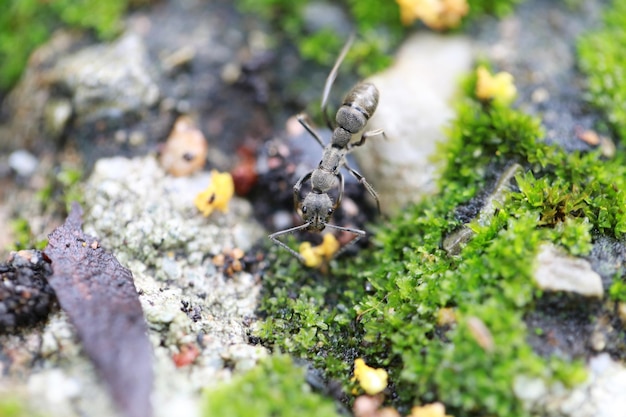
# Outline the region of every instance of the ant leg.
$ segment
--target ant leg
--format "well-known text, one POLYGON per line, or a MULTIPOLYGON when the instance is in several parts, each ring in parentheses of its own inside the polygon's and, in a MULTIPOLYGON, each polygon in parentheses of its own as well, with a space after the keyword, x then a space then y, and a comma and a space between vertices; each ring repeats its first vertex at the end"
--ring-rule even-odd
POLYGON ((380 207, 380 203, 379 198, 377 193, 371 185, 365 178, 365 177, 352 168, 346 163, 344 163, 344 167, 361 183, 375 200, 377 205, 378 212, 381 213, 380 207))
POLYGON ((333 67, 326 80, 325 86, 323 92, 321 106, 322 113, 325 121, 330 130, 334 130, 334 127, 328 115, 327 108, 327 104, 329 95, 333 84, 335 80, 340 66, 352 44, 354 42, 355 36, 354 32, 350 34, 350 35, 338 57, 333 67))
POLYGON ((365 142, 367 138, 375 136, 382 135, 385 140, 387 139, 383 129, 375 129, 377 130, 368 131, 364 132, 361 137, 359 141, 349 145, 348 148, 350 150, 355 147, 362 146, 365 142))
POLYGON ((319 135, 313 129, 306 120, 306 116, 302 113, 297 115, 297 119, 300 124, 306 129, 308 133, 312 135, 320 145, 324 149, 325 145, 323 141, 319 135))
POLYGON ((300 199, 300 191, 304 182, 312 176, 312 172, 303 175, 296 183, 293 188, 294 208, 297 211, 299 207, 300 199))
POLYGON ((268 236, 272 241, 287 250, 295 257, 300 261, 304 263, 304 258, 298 253, 288 246, 283 242, 278 239, 278 237, 283 235, 292 233, 299 230, 305 229, 309 227, 309 223, 304 223, 304 224, 294 227, 280 231, 274 233, 268 236))
POLYGON ((338 172, 337 177, 338 177, 340 181, 339 190, 339 194, 336 202, 333 209, 336 210, 340 205, 343 197, 344 189, 344 178, 342 174, 338 172))
POLYGON ((366 231, 359 229, 346 227, 334 225, 326 223, 326 226, 337 230, 350 232, 355 234, 356 236, 350 241, 336 252, 333 256, 333 258, 337 257, 342 253, 350 246, 354 244, 359 240, 366 235, 366 231))

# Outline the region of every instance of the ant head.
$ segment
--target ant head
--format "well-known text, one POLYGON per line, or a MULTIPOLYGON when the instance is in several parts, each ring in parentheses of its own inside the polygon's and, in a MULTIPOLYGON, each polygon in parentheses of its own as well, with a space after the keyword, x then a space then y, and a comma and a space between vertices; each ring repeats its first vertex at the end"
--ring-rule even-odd
POLYGON ((300 214, 304 221, 310 225, 310 230, 321 231, 325 228, 326 224, 334 212, 335 206, 327 193, 320 193, 310 192, 305 198, 300 207, 300 214))

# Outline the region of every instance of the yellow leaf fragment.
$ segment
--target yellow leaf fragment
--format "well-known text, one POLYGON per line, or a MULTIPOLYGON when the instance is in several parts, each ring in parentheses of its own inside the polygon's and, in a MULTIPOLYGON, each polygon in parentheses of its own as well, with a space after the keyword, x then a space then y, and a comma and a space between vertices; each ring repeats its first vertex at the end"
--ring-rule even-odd
POLYGON ((354 365, 354 377, 351 379, 358 382, 363 390, 369 395, 375 395, 383 391, 387 387, 388 379, 388 374, 383 368, 373 368, 368 366, 362 358, 356 358, 354 365))
POLYGON ((460 24, 462 17, 468 13, 469 7, 467 0, 395 0, 400 8, 400 14, 401 20, 404 25, 411 25, 415 20, 420 19, 429 27, 436 30, 443 30, 456 27, 460 24))
POLYGON ((303 242, 300 244, 299 251, 300 255, 304 258, 304 262, 307 267, 318 267, 325 261, 330 261, 335 254, 339 249, 340 245, 334 235, 330 234, 324 234, 322 243, 317 246, 313 246, 308 242, 303 242))
POLYGON ((445 406, 439 402, 434 403, 421 406, 416 406, 411 409, 411 413, 408 417, 453 417, 446 414, 445 411, 445 406))
POLYGON ((477 75, 476 94, 477 98, 484 101, 489 100, 493 100, 505 105, 510 103, 515 99, 517 92, 512 75, 506 72, 501 72, 493 75, 483 66, 477 67, 477 75))
POLYGON ((215 170, 211 170, 211 181, 208 187, 203 191, 197 195, 194 201, 195 206, 201 211, 204 216, 209 216, 215 208, 223 212, 228 212, 228 204, 234 194, 234 183, 231 174, 227 172, 221 173, 215 170))

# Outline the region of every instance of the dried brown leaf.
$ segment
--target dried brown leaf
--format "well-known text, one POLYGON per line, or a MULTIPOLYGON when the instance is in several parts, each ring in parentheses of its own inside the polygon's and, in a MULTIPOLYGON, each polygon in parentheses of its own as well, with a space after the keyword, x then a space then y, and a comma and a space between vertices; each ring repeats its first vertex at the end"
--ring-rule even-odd
POLYGON ((75 202, 64 224, 53 231, 49 236, 49 243, 44 252, 51 260, 53 273, 49 279, 50 284, 56 293, 60 306, 67 314, 74 325, 86 352, 110 390, 115 403, 127 417, 147 417, 152 415, 150 396, 153 381, 152 350, 147 334, 147 327, 131 272, 122 266, 112 254, 105 251, 94 237, 84 234, 82 230, 82 208, 75 202))

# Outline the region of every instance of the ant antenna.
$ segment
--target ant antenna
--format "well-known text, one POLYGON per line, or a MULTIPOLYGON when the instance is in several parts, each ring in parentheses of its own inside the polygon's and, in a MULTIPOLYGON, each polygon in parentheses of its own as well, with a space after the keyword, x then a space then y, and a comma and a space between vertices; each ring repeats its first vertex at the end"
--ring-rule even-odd
POLYGON ((329 117, 327 111, 327 107, 329 95, 333 84, 337 76, 338 70, 342 62, 347 54, 355 39, 355 34, 356 33, 352 32, 349 37, 345 44, 332 69, 327 78, 323 92, 321 106, 322 113, 325 121, 330 130, 334 130, 334 126, 329 117))

